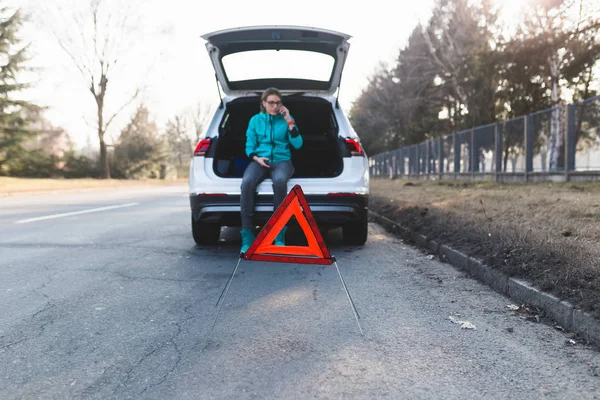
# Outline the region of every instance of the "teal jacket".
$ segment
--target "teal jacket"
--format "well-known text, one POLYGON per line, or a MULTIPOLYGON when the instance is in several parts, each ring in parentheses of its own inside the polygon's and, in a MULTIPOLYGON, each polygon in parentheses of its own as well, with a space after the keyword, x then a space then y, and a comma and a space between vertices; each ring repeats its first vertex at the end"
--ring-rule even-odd
POLYGON ((267 157, 271 163, 283 161, 291 160, 291 156, 290 145, 297 149, 302 148, 303 140, 295 124, 291 132, 286 121, 280 114, 274 116, 261 112, 253 116, 250 120, 246 134, 246 154, 251 160, 255 154, 257 157, 267 157))

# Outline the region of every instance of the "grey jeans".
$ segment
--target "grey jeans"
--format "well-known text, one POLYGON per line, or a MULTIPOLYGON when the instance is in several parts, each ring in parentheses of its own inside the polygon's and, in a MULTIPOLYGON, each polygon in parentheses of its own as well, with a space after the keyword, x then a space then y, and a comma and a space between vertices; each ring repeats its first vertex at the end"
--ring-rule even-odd
POLYGON ((290 160, 272 163, 269 168, 262 167, 254 161, 249 164, 244 173, 241 188, 241 211, 242 229, 249 229, 253 227, 252 218, 254 213, 255 199, 255 194, 257 186, 270 175, 273 182, 273 205, 275 210, 283 200, 287 194, 287 182, 294 172, 294 168, 290 160))

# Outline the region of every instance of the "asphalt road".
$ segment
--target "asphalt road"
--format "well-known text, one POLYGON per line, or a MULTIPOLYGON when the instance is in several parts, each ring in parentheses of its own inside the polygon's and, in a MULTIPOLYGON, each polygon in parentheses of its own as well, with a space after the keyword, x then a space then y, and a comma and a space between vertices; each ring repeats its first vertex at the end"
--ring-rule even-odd
POLYGON ((242 261, 215 327, 211 332, 217 309, 214 305, 237 261, 240 242, 237 229, 224 229, 219 247, 196 247, 191 239, 189 206, 185 186, 22 196, 0 198, 0 399, 127 399, 265 399, 347 398, 440 399, 600 399, 600 352, 581 343, 571 344, 566 334, 549 325, 528 321, 525 315, 508 310, 509 300, 445 264, 387 234, 372 223, 368 243, 363 247, 342 246, 338 229, 326 236, 360 314, 364 337, 359 332, 335 267, 242 261))

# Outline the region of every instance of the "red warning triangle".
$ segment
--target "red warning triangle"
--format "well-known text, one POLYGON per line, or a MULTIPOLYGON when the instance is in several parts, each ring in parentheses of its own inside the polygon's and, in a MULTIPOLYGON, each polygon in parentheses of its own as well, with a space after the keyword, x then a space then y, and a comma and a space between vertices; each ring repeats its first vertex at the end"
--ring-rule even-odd
POLYGON ((296 184, 262 229, 243 257, 245 260, 279 262, 289 263, 331 265, 333 260, 325 244, 300 186, 296 184), (276 246, 272 244, 276 237, 292 216, 296 218, 306 237, 309 246, 276 246))

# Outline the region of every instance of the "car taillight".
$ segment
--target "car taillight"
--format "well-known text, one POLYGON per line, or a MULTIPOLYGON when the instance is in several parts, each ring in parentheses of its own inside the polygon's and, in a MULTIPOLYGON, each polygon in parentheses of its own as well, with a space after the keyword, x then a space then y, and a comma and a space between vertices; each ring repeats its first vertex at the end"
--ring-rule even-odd
POLYGON ((210 138, 208 139, 203 139, 199 141, 194 151, 194 156, 205 156, 206 152, 207 152, 209 147, 210 147, 211 140, 210 138))
POLYGON ((356 139, 348 138, 345 140, 346 146, 347 148, 350 153, 351 156, 364 156, 364 151, 362 147, 356 139))

